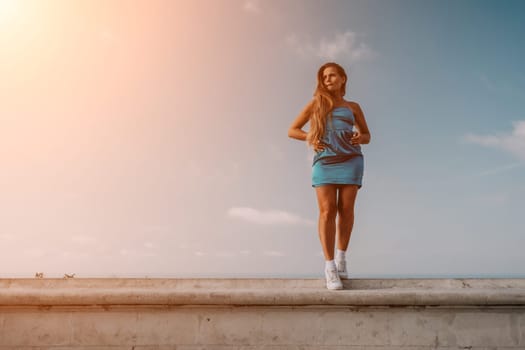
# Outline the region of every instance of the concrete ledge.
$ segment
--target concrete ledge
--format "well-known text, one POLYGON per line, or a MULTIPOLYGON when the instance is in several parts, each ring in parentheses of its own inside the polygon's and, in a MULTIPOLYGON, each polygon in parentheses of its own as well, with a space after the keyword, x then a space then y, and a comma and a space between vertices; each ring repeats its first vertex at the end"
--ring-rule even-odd
POLYGON ((327 350, 359 349, 376 350, 468 349, 472 350, 525 349, 525 279, 354 279, 345 281, 346 291, 327 291, 321 279, 74 279, 0 279, 0 350, 144 349, 199 350, 327 350))
POLYGON ((130 305, 134 306, 202 305, 255 306, 259 305, 289 306, 328 305, 351 306, 525 306, 525 279, 354 279, 345 281, 345 291, 330 291, 324 288, 324 280, 318 279, 74 279, 0 279, 0 306, 93 306, 130 305))

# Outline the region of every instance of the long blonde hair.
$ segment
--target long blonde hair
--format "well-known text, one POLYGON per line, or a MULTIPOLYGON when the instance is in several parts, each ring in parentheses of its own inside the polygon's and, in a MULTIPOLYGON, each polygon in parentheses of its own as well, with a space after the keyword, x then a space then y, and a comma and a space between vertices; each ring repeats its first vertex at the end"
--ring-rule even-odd
POLYGON ((323 73, 325 68, 330 67, 334 67, 339 75, 344 78, 345 82, 341 88, 341 96, 345 96, 346 90, 347 76, 345 70, 338 64, 334 62, 329 62, 322 65, 317 72, 317 86, 314 95, 313 104, 311 108, 310 127, 307 137, 307 141, 308 145, 313 146, 315 142, 323 138, 325 131, 325 126, 327 118, 332 118, 331 112, 328 117, 329 112, 333 109, 334 104, 333 97, 326 88, 323 82, 323 73))

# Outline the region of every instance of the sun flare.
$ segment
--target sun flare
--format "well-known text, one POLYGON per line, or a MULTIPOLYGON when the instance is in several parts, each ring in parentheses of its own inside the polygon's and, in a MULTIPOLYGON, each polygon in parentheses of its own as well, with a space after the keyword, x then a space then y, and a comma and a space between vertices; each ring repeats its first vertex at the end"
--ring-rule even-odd
POLYGON ((2 25, 8 23, 13 20, 18 12, 19 8, 19 2, 16 0, 0 0, 0 25, 2 25))

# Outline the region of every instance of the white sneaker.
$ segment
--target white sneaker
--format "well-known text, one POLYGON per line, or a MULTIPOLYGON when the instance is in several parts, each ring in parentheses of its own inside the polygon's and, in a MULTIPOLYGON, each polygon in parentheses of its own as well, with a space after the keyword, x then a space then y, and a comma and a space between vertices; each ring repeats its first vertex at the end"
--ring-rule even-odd
POLYGON ((348 279, 348 274, 345 260, 337 261, 336 259, 336 264, 339 277, 344 279, 348 279))
POLYGON ((339 290, 343 289, 343 285, 336 269, 333 270, 329 270, 325 269, 326 287, 331 290, 339 290))

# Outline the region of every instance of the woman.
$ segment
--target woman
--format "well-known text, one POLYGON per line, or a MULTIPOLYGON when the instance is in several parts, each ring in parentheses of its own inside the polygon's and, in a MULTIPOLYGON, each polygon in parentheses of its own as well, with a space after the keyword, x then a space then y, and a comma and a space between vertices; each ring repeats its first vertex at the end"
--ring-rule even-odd
POLYGON ((325 269, 326 285, 328 289, 344 289, 340 278, 348 278, 345 256, 354 222, 354 205, 358 189, 362 186, 364 163, 360 144, 368 144, 370 140, 370 133, 363 113, 358 103, 343 100, 346 90, 347 76, 343 68, 336 63, 330 62, 320 67, 317 74, 317 86, 313 98, 294 120, 288 131, 289 137, 307 142, 315 151, 312 168, 312 185, 316 190, 319 212, 318 231, 326 262, 325 269), (336 239, 336 220, 337 214, 337 250, 334 257, 334 247, 336 239), (302 127, 310 121, 310 128, 308 132, 303 131, 302 127))

